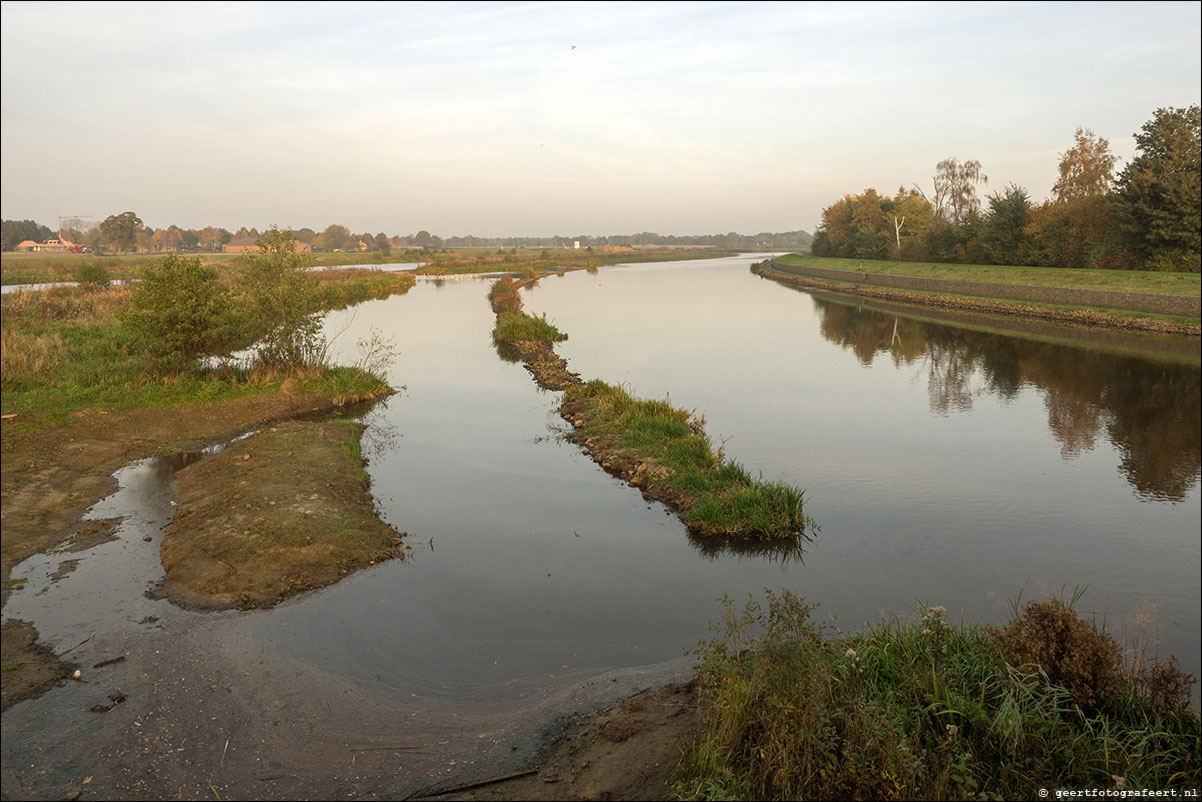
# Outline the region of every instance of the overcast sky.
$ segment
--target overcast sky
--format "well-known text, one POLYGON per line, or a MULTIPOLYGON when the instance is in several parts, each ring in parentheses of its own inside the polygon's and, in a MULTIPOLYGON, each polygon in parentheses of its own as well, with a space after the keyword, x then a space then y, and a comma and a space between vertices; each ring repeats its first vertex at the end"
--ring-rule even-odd
POLYGON ((979 159, 993 189, 1014 181, 1042 201, 1078 126, 1091 127, 1124 160, 1134 153, 1133 133, 1160 107, 1197 105, 1200 99, 1200 4, 705 3, 635 4, 87 4, 4 2, 2 13, 2 216, 56 225, 56 214, 104 216, 132 209, 149 225, 323 227, 337 221, 358 232, 518 235, 814 230, 822 208, 846 193, 931 183, 934 164, 944 158, 979 159))

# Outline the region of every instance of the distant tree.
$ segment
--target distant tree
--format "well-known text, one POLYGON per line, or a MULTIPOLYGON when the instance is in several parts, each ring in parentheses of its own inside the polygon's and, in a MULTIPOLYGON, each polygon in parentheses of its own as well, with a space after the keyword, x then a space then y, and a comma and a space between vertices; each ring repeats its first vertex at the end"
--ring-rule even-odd
POLYGON ((852 257, 864 259, 884 259, 888 254, 891 226, 887 220, 883 202, 886 202, 891 210, 893 205, 891 199, 883 199, 875 189, 868 188, 854 198, 851 220, 852 232, 852 257))
POLYGON ((854 196, 848 195, 822 210, 820 233, 823 241, 812 246, 813 252, 818 255, 851 257, 852 218, 854 210, 854 196))
POLYGON ((1131 245, 1155 269, 1173 269, 1199 271, 1202 236, 1199 208, 1202 203, 1202 166, 1200 152, 1200 110, 1197 104, 1184 109, 1170 108, 1157 110, 1153 118, 1135 134, 1138 153, 1121 173, 1117 182, 1117 210, 1131 245))
POLYGON ((976 184, 987 184, 988 178, 981 171, 981 163, 975 159, 961 163, 955 157, 939 162, 936 166, 937 173, 934 177, 935 199, 934 204, 936 215, 947 222, 958 225, 964 222, 969 212, 978 209, 980 205, 976 192, 976 184))
POLYGON ((128 211, 117 215, 112 215, 106 218, 99 226, 101 241, 108 247, 117 251, 133 251, 138 244, 139 234, 143 234, 143 222, 134 212, 128 211))
POLYGON ((411 238, 413 247, 424 249, 430 246, 431 233, 423 229, 411 238))
POLYGON ((46 226, 39 224, 32 220, 3 220, 0 236, 2 240, 2 250, 7 251, 13 251, 22 242, 27 240, 42 242, 54 236, 53 231, 46 226))
POLYGON ((1004 192, 988 195, 988 209, 982 221, 981 241, 987 252, 990 263, 1006 265, 1022 264, 1024 255, 1024 228, 1028 223, 1030 215, 1029 195, 1024 188, 1009 183, 1004 192))
POLYGON ((338 224, 330 224, 317 238, 317 244, 319 248, 328 251, 343 250, 350 246, 351 242, 351 234, 349 230, 346 226, 338 224))
POLYGON ((386 255, 390 253, 391 247, 389 239, 385 233, 381 232, 375 235, 374 240, 375 249, 386 255))
POLYGON ((167 252, 179 250, 183 239, 183 232, 177 226, 173 225, 163 229, 159 229, 151 236, 152 250, 159 252, 167 252))
POLYGON ((197 232, 200 247, 207 251, 214 251, 219 250, 222 244, 221 235, 222 230, 211 226, 208 226, 197 232))
POLYGON ((1079 127, 1074 134, 1075 145, 1061 155, 1059 166, 1059 177, 1053 187, 1053 197, 1059 202, 1068 202, 1084 198, 1097 198, 1107 196, 1113 187, 1116 157, 1110 153, 1108 141, 1093 134, 1090 129, 1079 127))
POLYGON ((304 227, 293 231, 296 241, 308 244, 312 246, 316 242, 317 234, 312 228, 304 227))
POLYGON ((188 251, 196 250, 200 243, 200 238, 197 232, 193 230, 184 230, 181 235, 181 248, 188 251))
POLYGON ((925 258, 925 250, 921 244, 926 234, 935 224, 934 206, 919 190, 900 187, 893 199, 893 208, 889 214, 894 234, 894 255, 897 259, 918 261, 925 258))
POLYGON ((1114 231, 1112 194, 1114 166, 1117 160, 1109 151, 1109 143, 1085 128, 1078 128, 1074 136, 1075 145, 1062 154, 1051 201, 1031 209, 1029 221, 1024 228, 1028 263, 1062 267, 1114 267, 1129 264, 1129 259, 1125 259, 1114 231))

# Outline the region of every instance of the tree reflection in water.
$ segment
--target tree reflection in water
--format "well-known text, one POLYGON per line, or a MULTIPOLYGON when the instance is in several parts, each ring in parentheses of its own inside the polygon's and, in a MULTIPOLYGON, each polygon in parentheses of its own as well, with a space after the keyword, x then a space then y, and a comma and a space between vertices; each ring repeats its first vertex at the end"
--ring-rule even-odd
POLYGON ((1047 409, 1049 427, 1065 459, 1072 459, 1094 448, 1102 435, 1121 453, 1120 470, 1142 498, 1181 501, 1198 479, 1202 436, 1202 392, 1199 367, 949 326, 813 297, 824 338, 852 352, 861 363, 869 366, 878 355, 889 355, 896 366, 925 364, 931 410, 942 415, 971 409, 975 398, 985 395, 1011 401, 1025 385, 1040 391, 1047 409))

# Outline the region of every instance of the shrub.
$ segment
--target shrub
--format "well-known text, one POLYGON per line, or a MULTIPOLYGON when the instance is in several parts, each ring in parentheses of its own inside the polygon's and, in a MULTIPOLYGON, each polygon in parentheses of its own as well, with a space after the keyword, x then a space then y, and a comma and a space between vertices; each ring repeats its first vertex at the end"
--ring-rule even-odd
POLYGON ((258 239, 259 252, 248 254, 243 263, 241 282, 243 315, 250 328, 251 340, 257 340, 256 362, 260 368, 287 373, 304 373, 323 370, 328 364, 328 344, 322 335, 320 317, 316 311, 320 304, 314 283, 302 273, 311 262, 307 254, 297 252, 292 234, 272 228, 258 239))
POLYGON ((990 627, 989 633, 1008 662, 1023 673, 1034 674, 1042 669, 1051 684, 1063 687, 1070 692, 1075 703, 1085 710, 1095 710, 1101 696, 1119 689, 1123 676, 1121 647, 1110 634, 1098 628, 1095 622, 1085 620, 1068 604, 1054 597, 1046 601, 1029 601, 1005 628, 990 627))
POLYGON ((1138 688, 1163 715, 1181 707, 1189 704, 1193 685, 1197 682, 1195 675, 1182 670, 1176 656, 1170 656, 1164 663, 1153 663, 1141 668, 1138 677, 1138 688))
POLYGON ((187 368, 200 356, 229 353, 239 334, 228 290, 219 283, 216 271, 203 266, 198 258, 171 254, 146 268, 132 294, 131 306, 120 315, 121 321, 133 335, 137 343, 150 354, 161 369, 175 372, 187 368))
POLYGON ((500 314, 504 312, 517 313, 521 311, 522 302, 515 283, 510 276, 502 276, 490 289, 488 298, 495 314, 500 314))
MULTIPOLYGON (((947 624, 942 606, 928 607, 920 620, 872 626, 850 638, 814 621, 810 605, 787 592, 767 594, 767 607, 750 599, 741 613, 726 597, 722 624, 710 626, 719 636, 701 645, 698 675, 701 729, 678 768, 674 796, 679 799, 1032 799, 1040 789, 1197 788, 1200 721, 1196 711, 1159 712, 1139 695, 1107 712, 1086 713, 1073 704, 1070 692, 1006 665, 993 635, 977 627, 947 624)), ((1061 626, 1077 616, 1070 606, 1054 601, 1028 605, 1019 617, 1061 626)), ((1086 632, 1097 633, 1091 622, 1081 621, 1086 632)))
POLYGON ((107 287, 110 283, 110 279, 108 271, 103 265, 92 262, 84 262, 77 271, 76 276, 76 280, 81 286, 88 287, 107 287))

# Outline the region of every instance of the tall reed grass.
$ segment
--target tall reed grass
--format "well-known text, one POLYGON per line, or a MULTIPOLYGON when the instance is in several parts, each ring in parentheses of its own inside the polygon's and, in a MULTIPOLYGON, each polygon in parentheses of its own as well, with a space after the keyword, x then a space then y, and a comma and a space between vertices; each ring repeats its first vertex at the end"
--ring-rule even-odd
MULTIPOLYGON (((943 607, 923 605, 912 620, 871 626, 853 637, 843 637, 812 619, 813 606, 787 592, 767 595, 766 606, 750 600, 741 611, 727 598, 717 636, 701 646, 698 677, 703 701, 701 734, 685 755, 678 771, 675 794, 678 799, 1029 799, 1054 790, 1198 789, 1200 718, 1181 695, 1167 705, 1132 681, 1111 686, 1089 710, 1074 702, 1074 691, 1051 680, 1051 664, 1011 664, 995 632, 968 625, 950 625, 943 607)), ((1097 632, 1097 627, 1062 604, 1057 619, 1097 632)), ((1013 623, 1033 642, 1045 637, 1019 618, 1013 623)))

